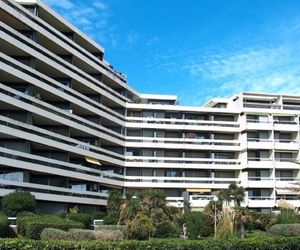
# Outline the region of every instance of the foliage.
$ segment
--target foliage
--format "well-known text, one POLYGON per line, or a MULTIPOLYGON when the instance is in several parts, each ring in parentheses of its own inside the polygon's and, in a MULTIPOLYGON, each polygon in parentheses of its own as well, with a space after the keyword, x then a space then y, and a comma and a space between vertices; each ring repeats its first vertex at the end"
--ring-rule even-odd
POLYGON ((205 221, 204 215, 202 213, 198 212, 191 212, 187 214, 186 221, 187 226, 188 234, 191 239, 195 239, 199 237, 197 236, 204 236, 206 232, 205 221))
POLYGON ((227 239, 233 236, 234 230, 234 224, 233 211, 232 211, 230 206, 229 206, 228 202, 224 202, 223 205, 222 213, 222 217, 217 226, 217 238, 220 239, 227 239))
POLYGON ((119 230, 124 233, 126 230, 126 226, 122 225, 101 225, 95 230, 111 230, 111 231, 115 230, 119 230))
POLYGON ((13 192, 8 194, 3 197, 2 202, 3 211, 9 216, 15 217, 18 213, 25 211, 34 212, 35 210, 36 203, 35 198, 30 192, 24 191, 15 191, 13 192))
POLYGON ((69 213, 68 215, 67 213, 67 218, 70 220, 77 222, 78 222, 84 225, 85 228, 90 228, 90 226, 92 223, 92 217, 90 215, 82 213, 69 213))
POLYGON ((203 215, 205 216, 206 222, 207 223, 210 225, 212 225, 214 224, 215 216, 215 204, 216 206, 216 215, 217 223, 221 220, 222 216, 222 207, 223 201, 221 200, 216 201, 218 202, 211 201, 206 205, 203 211, 203 215))
POLYGON ((243 240, 245 236, 245 224, 249 223, 252 219, 250 212, 247 208, 241 207, 236 207, 234 210, 234 217, 235 223, 237 227, 237 228, 240 232, 240 236, 243 240))
POLYGON ((67 230, 71 228, 83 228, 83 224, 69 220, 65 220, 60 218, 56 216, 42 215, 38 216, 22 217, 17 218, 17 223, 18 233, 31 239, 39 239, 40 237, 41 232, 46 228, 55 228, 65 230, 67 230))
POLYGON ((60 229, 54 228, 46 228, 41 232, 40 239, 43 240, 66 240, 71 239, 68 236, 68 232, 64 231, 60 229))
POLYGON ((244 240, 233 239, 227 240, 215 240, 211 239, 203 240, 185 240, 179 239, 161 240, 139 241, 67 241, 63 240, 59 241, 37 241, 17 238, 15 239, 0 239, 0 249, 19 250, 58 250, 62 249, 67 250, 141 250, 149 249, 154 250, 173 250, 175 249, 186 250, 252 250, 256 249, 263 250, 295 250, 299 249, 300 243, 300 237, 268 237, 259 237, 247 238, 244 240))
POLYGON ((226 201, 228 202, 233 201, 236 207, 237 206, 241 206, 241 204, 244 200, 245 196, 245 189, 241 186, 237 186, 237 184, 235 183, 231 183, 228 188, 229 189, 223 190, 221 190, 218 195, 219 200, 222 201, 226 201))
POLYGON ((107 212, 99 211, 97 212, 96 212, 92 215, 92 219, 95 220, 103 219, 107 214, 105 213, 107 212))
POLYGON ((131 239, 135 239, 142 240, 149 239, 152 234, 154 233, 155 229, 155 228, 151 220, 147 215, 140 213, 136 215, 136 216, 133 220, 127 224, 127 230, 128 238, 131 239))
POLYGON ((257 230, 258 229, 266 231, 273 225, 277 223, 277 219, 275 215, 272 213, 252 213, 252 221, 254 222, 254 226, 257 230))
POLYGON ((0 237, 4 237, 8 235, 9 223, 7 216, 3 213, 0 213, 0 237))
POLYGON ((123 233, 119 230, 100 230, 98 231, 82 229, 71 229, 67 232, 59 229, 51 228, 46 228, 42 231, 41 236, 40 236, 42 240, 74 240, 78 241, 83 240, 122 240, 123 238, 123 233))
POLYGON ((68 213, 72 214, 76 214, 80 213, 80 210, 79 205, 78 207, 77 205, 69 209, 70 212, 68 213))
POLYGON ((107 215, 107 216, 103 218, 103 221, 104 225, 117 225, 119 220, 118 217, 110 215, 107 215))
POLYGON ((107 203, 107 208, 108 216, 115 217, 117 218, 117 222, 118 222, 120 214, 120 209, 122 202, 122 194, 117 190, 113 190, 109 192, 109 195, 107 203))
POLYGON ((300 236, 300 224, 276 224, 269 228, 268 232, 273 235, 282 236, 300 236))
POLYGON ((139 198, 141 201, 141 206, 142 212, 150 216, 155 210, 166 207, 166 193, 159 189, 147 189, 140 194, 139 198))

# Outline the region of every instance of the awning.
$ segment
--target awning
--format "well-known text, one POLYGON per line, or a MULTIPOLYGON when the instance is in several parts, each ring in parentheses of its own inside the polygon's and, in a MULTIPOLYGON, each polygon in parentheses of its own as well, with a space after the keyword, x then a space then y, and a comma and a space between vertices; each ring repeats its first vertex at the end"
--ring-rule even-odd
POLYGON ((200 193, 211 192, 211 189, 205 188, 194 188, 196 189, 190 188, 192 189, 186 189, 187 192, 199 192, 200 193))
POLYGON ((269 114, 270 113, 266 113, 254 112, 245 112, 246 115, 257 115, 268 116, 269 114))
POLYGON ((100 164, 99 160, 97 160, 97 159, 86 156, 85 157, 86 161, 93 164, 101 166, 101 162, 100 164))

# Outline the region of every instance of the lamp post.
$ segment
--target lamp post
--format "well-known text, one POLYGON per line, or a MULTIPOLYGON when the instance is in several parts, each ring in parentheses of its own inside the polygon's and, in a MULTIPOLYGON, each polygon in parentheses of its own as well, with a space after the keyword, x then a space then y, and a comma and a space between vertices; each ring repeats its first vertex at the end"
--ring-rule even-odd
POLYGON ((217 207, 216 207, 217 205, 218 197, 216 196, 213 197, 214 205, 214 239, 216 239, 217 231, 217 207))

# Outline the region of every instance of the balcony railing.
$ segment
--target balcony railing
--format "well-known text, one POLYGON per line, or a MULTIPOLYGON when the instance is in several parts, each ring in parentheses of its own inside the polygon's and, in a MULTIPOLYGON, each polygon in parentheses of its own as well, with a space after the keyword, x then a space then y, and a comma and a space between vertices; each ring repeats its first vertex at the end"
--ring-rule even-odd
POLYGON ((273 200, 273 197, 269 196, 250 196, 249 195, 248 200, 273 200))
POLYGON ((259 177, 255 176, 255 177, 250 176, 249 178, 248 176, 248 180, 253 181, 266 181, 273 180, 273 178, 269 177, 259 177))
POLYGON ((178 119, 167 119, 163 118, 145 117, 127 117, 127 122, 138 123, 158 124, 180 125, 189 125, 208 126, 231 127, 238 127, 240 126, 237 122, 221 121, 198 120, 178 119))
POLYGON ((239 165, 240 163, 241 162, 237 159, 223 159, 203 158, 193 158, 173 157, 161 157, 135 156, 126 156, 126 161, 129 162, 159 163, 171 163, 192 164, 216 164, 235 165, 239 165))
POLYGON ((280 162, 297 162, 297 158, 277 158, 276 156, 275 161, 280 162))
POLYGON ((135 137, 127 136, 126 139, 127 142, 135 142, 146 143, 144 142, 153 143, 169 143, 188 144, 207 145, 211 145, 234 146, 240 146, 240 142, 236 140, 221 140, 205 139, 201 139, 193 138, 195 139, 187 138, 173 138, 153 137, 135 137))
POLYGON ((248 157, 248 161, 271 161, 273 160, 269 158, 255 157, 248 157))
POLYGON ((276 179, 275 177, 276 181, 300 181, 300 179, 299 179, 296 177, 276 177, 276 179))
POLYGON ((271 139, 259 138, 247 138, 247 141, 250 142, 272 142, 272 140, 271 139))
POLYGON ((253 119, 247 119, 247 123, 270 123, 270 121, 269 120, 265 120, 253 119))

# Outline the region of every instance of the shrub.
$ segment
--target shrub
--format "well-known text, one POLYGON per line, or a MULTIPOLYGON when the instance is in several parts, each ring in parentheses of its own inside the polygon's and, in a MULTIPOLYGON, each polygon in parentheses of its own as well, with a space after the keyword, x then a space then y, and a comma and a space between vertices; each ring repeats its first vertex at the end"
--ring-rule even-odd
POLYGON ((300 224, 276 224, 269 228, 268 232, 273 235, 282 236, 300 236, 300 224))
POLYGON ((69 239, 72 240, 93 240, 95 239, 94 234, 94 230, 82 229, 70 229, 69 232, 69 239))
POLYGON ((111 241, 122 240, 124 236, 122 231, 118 230, 96 230, 98 231, 93 231, 93 235, 95 240, 109 240, 111 241))
POLYGON ((39 239, 40 237, 41 232, 46 228, 55 228, 63 230, 67 230, 71 228, 83 228, 83 224, 69 220, 65 220, 60 218, 56 216, 42 215, 44 216, 25 217, 17 218, 17 221, 18 233, 27 237, 27 238, 34 239, 39 239))
POLYGON ((98 230, 111 230, 111 231, 115 230, 119 230, 124 233, 126 230, 126 226, 124 225, 100 225, 100 226, 95 229, 98 230))
POLYGON ((161 238, 168 238, 170 237, 175 238, 179 236, 180 232, 180 230, 179 225, 176 224, 169 221, 163 221, 163 222, 156 224, 155 225, 155 233, 154 237, 161 238))
POLYGON ((9 223, 8 219, 6 215, 2 213, 0 213, 0 237, 4 237, 8 235, 9 223))
POLYGON ((152 224, 151 219, 147 216, 143 214, 137 214, 133 221, 130 221, 127 226, 127 234, 129 239, 135 239, 142 240, 149 239, 152 234, 154 233, 155 229, 154 225, 152 224))
POLYGON ((120 220, 115 216, 107 215, 109 216, 107 216, 103 218, 103 223, 106 225, 116 225, 118 224, 118 220, 120 220))
POLYGON ((280 224, 289 224, 299 222, 297 214, 295 210, 287 208, 281 208, 280 210, 280 214, 278 214, 277 219, 277 223, 280 224))
MULTIPOLYGON (((252 229, 258 229, 266 231, 272 226, 277 223, 277 219, 275 215, 276 214, 270 213, 264 213, 258 212, 260 213, 254 213, 252 214, 253 220, 252 218, 253 223, 252 225, 250 224, 248 225, 252 227, 252 229)), ((247 224, 246 227, 247 229, 247 224)))
POLYGON ((195 239, 199 236, 203 236, 204 232, 205 223, 205 219, 202 213, 198 212, 190 212, 187 214, 186 221, 189 238, 195 239))
POLYGON ((107 216, 106 212, 100 211, 99 212, 95 212, 92 217, 93 220, 97 220, 102 219, 106 216, 107 216))
POLYGON ((67 218, 70 220, 81 223, 83 224, 85 228, 90 228, 90 227, 92 223, 92 219, 90 215, 82 213, 69 213, 68 215, 67 213, 67 218))
POLYGON ((15 216, 19 213, 25 211, 34 212, 35 210, 36 203, 35 198, 30 192, 24 191, 15 191, 4 196, 2 200, 3 211, 9 216, 15 216))
POLYGON ((263 250, 295 250, 299 249, 300 243, 300 237, 288 237, 290 238, 276 237, 265 237, 247 238, 244 240, 229 239, 231 240, 214 240, 210 239, 198 241, 192 240, 182 240, 178 239, 162 240, 138 241, 62 241, 37 241, 15 238, 17 239, 0 239, 0 249, 21 250, 57 250, 61 249, 70 250, 109 250, 113 249, 120 250, 143 250, 147 249, 160 250, 172 250, 176 249, 187 250, 224 250, 252 250, 256 249, 263 250))
POLYGON ((69 234, 69 233, 64 231, 60 229, 54 228, 45 228, 41 233, 40 237, 42 241, 43 240, 66 240, 70 239, 69 234))

